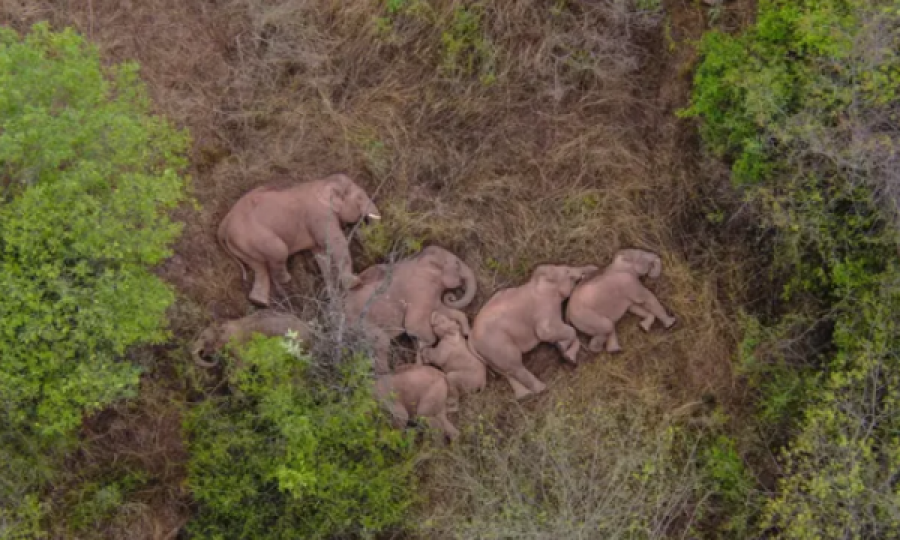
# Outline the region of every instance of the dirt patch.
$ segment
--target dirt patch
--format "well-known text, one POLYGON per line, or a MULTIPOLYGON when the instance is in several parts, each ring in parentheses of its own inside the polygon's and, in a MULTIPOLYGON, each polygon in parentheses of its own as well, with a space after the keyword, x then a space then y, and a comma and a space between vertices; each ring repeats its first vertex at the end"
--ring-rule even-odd
MULTIPOLYGON (((676 119, 672 111, 686 104, 694 55, 691 41, 700 38, 710 11, 686 0, 666 0, 664 18, 631 13, 612 3, 507 1, 485 8, 476 32, 459 23, 453 2, 435 2, 422 9, 387 13, 380 3, 270 0, 19 2, 4 0, 1 20, 20 28, 41 18, 78 28, 98 44, 108 61, 138 60, 158 110, 193 133, 191 183, 201 209, 182 208, 177 216, 186 224, 174 257, 158 270, 180 293, 171 317, 176 340, 189 340, 210 321, 242 316, 251 311, 238 267, 215 242, 215 228, 231 206, 245 191, 286 176, 299 180, 345 171, 371 192, 383 212, 388 236, 396 245, 435 243, 454 251, 476 269, 480 291, 469 311, 470 317, 493 291, 520 283, 541 262, 605 265, 619 247, 638 247, 657 251, 663 256, 663 278, 649 285, 680 321, 673 330, 641 333, 633 317, 621 321, 622 354, 581 354, 578 366, 564 365, 554 349, 541 346, 526 362, 551 388, 568 386, 579 399, 587 399, 600 388, 614 388, 669 410, 710 397, 737 412, 741 398, 729 366, 737 337, 733 309, 747 297, 743 263, 748 254, 732 240, 743 233, 739 221, 725 227, 709 226, 707 211, 721 207, 724 175, 701 156, 693 126, 676 119), (451 57, 447 36, 463 52, 451 57)), ((126 455, 145 435, 176 439, 176 416, 150 408, 121 429, 89 422, 87 433, 101 433, 126 455)), ((186 460, 180 445, 164 443, 165 460, 146 464, 165 486, 156 518, 174 526, 185 517, 180 469, 168 470, 160 464, 186 460)), ((308 255, 293 257, 289 304, 300 311, 314 298, 322 280, 308 255)), ((753 9, 750 2, 729 3, 722 17, 735 26, 753 9)), ((494 375, 480 400, 505 399, 511 389, 494 375)), ((379 261, 377 252, 354 247, 356 271, 379 261)), ((539 397, 527 406, 539 411, 545 400, 539 397)), ((157 373, 147 384, 161 384, 165 377, 157 373)))

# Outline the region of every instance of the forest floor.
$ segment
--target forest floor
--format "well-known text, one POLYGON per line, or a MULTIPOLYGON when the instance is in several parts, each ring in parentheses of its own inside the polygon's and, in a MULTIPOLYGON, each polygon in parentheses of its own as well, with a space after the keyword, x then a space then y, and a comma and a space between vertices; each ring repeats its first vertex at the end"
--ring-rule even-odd
MULTIPOLYGON (((710 24, 711 11, 699 1, 665 0, 661 15, 634 15, 616 7, 624 2, 562 2, 514 0, 486 7, 478 18, 461 17, 453 2, 436 2, 433 9, 411 0, 407 10, 391 14, 378 2, 259 0, 95 0, 84 2, 2 0, 0 21, 21 29, 46 18, 58 27, 72 25, 98 45, 106 62, 137 60, 157 109, 193 135, 190 176, 198 208, 186 206, 177 213, 186 226, 172 258, 159 271, 179 292, 172 316, 173 343, 143 353, 136 359, 150 366, 139 399, 88 419, 82 435, 92 443, 73 458, 72 468, 98 468, 110 460, 133 460, 157 481, 141 497, 127 538, 169 538, 191 517, 190 497, 183 485, 187 455, 181 438, 180 413, 196 395, 185 344, 212 321, 242 316, 252 311, 239 270, 215 242, 218 221, 246 190, 280 178, 311 179, 343 170, 371 192, 385 217, 383 234, 354 244, 356 270, 431 243, 451 249, 477 270, 479 293, 468 312, 471 317, 494 290, 521 283, 538 262, 605 265, 617 249, 636 246, 662 254, 663 277, 648 285, 679 321, 673 329, 642 333, 632 317, 619 324, 624 351, 616 355, 581 353, 578 366, 564 364, 553 349, 543 346, 527 357, 527 366, 549 385, 549 393, 525 404, 537 413, 563 388, 572 399, 589 401, 597 392, 616 393, 668 412, 719 405, 739 425, 746 392, 730 367, 739 336, 738 310, 759 301, 751 228, 729 190, 727 170, 701 154, 694 124, 677 119, 675 111, 688 103, 696 40, 710 24)), ((310 256, 292 258, 291 307, 302 312, 316 297, 321 280, 310 256)), ((475 411, 498 410, 512 395, 507 383, 492 374, 487 391, 467 402, 453 421, 463 426, 475 411)), ((717 27, 735 29, 747 23, 756 9, 751 1, 737 1, 715 14, 717 27)))

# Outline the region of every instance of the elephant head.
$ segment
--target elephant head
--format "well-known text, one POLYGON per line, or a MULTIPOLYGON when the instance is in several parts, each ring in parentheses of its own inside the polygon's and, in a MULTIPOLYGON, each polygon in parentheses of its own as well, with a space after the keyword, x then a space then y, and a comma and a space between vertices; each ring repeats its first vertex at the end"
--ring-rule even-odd
POLYGON ((659 277, 661 273, 661 261, 658 255, 649 251, 638 249, 622 249, 617 252, 611 266, 617 270, 629 271, 639 276, 647 275, 651 278, 655 279, 659 277))
POLYGON ((365 191, 348 176, 343 174, 335 174, 326 180, 323 198, 331 207, 340 220, 345 223, 355 223, 365 218, 376 220, 381 219, 380 211, 365 191))
POLYGON ((457 334, 461 334, 463 330, 460 325, 459 322, 449 317, 438 311, 433 311, 431 315, 430 321, 434 330, 435 335, 440 339, 457 334))
POLYGON ((531 281, 540 292, 553 291, 564 299, 569 297, 577 284, 587 277, 599 271, 599 267, 591 265, 582 267, 573 267, 561 265, 548 265, 547 264, 537 266, 532 273, 531 281))
POLYGON ((440 271, 442 285, 446 289, 452 289, 463 288, 463 294, 459 298, 452 292, 444 293, 442 300, 446 306, 455 309, 463 309, 471 303, 477 291, 477 283, 474 272, 471 268, 454 254, 442 248, 435 246, 429 246, 422 250, 419 255, 420 260, 440 271))

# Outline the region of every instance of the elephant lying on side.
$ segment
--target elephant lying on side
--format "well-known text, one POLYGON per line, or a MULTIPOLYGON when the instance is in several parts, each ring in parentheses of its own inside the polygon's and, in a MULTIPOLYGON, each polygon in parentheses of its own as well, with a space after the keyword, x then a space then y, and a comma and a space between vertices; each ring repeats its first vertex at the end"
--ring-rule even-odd
POLYGON ((522 285, 500 291, 493 295, 475 317, 469 341, 474 352, 486 361, 487 365, 507 378, 517 399, 546 390, 546 385, 535 377, 522 363, 523 354, 532 350, 541 342, 554 342, 567 359, 574 363, 580 346, 574 329, 562 321, 562 303, 572 292, 577 283, 586 276, 599 270, 596 266, 574 267, 555 265, 540 265, 535 268, 529 281, 522 285))
POLYGON ((299 183, 285 188, 263 186, 252 190, 240 198, 222 220, 218 229, 218 240, 225 250, 239 262, 244 280, 246 279, 245 264, 254 272, 254 282, 248 298, 257 305, 268 306, 270 302, 270 278, 280 287, 290 281, 291 277, 287 270, 286 262, 291 255, 302 250, 312 250, 324 276, 328 274, 331 261, 336 265, 342 285, 350 289, 359 283, 358 277, 353 274, 348 242, 342 230, 342 224, 352 224, 364 218, 380 219, 379 211, 364 190, 344 174, 335 174, 321 179, 299 183))
POLYGON ((619 352, 621 348, 615 330, 615 325, 628 311, 643 319, 639 326, 645 331, 649 331, 654 321, 658 318, 665 328, 670 328, 677 320, 668 314, 654 294, 644 287, 639 276, 648 275, 652 278, 658 278, 661 272, 661 262, 659 256, 652 252, 635 249, 625 249, 617 252, 612 263, 601 273, 578 285, 570 298, 567 308, 566 318, 574 327, 592 337, 588 347, 590 351, 601 352, 605 345, 607 352, 619 352))
POLYGON ((480 391, 486 386, 487 370, 485 364, 473 353, 469 346, 467 338, 462 333, 462 329, 457 321, 449 318, 436 310, 431 317, 432 326, 439 341, 436 346, 421 349, 421 360, 426 364, 430 364, 438 367, 445 373, 450 386, 449 410, 452 412, 458 409, 459 396, 468 393, 475 393, 480 391))
POLYGON ((203 358, 214 355, 233 339, 235 344, 241 344, 250 340, 255 332, 267 336, 283 336, 290 330, 295 331, 300 339, 307 342, 313 337, 313 332, 308 324, 292 314, 266 309, 241 318, 211 325, 204 329, 192 346, 191 353, 196 364, 205 368, 214 367, 218 363, 203 360, 203 358))
POLYGON ((424 417, 430 426, 443 432, 445 437, 453 441, 460 433, 447 417, 447 402, 449 391, 449 384, 443 372, 432 367, 414 364, 407 364, 398 367, 393 373, 383 375, 377 378, 374 384, 374 394, 389 407, 395 428, 404 429, 410 419, 419 416, 424 417))
POLYGON ((436 338, 431 323, 431 313, 437 311, 459 323, 464 335, 469 335, 469 324, 465 314, 459 310, 470 304, 478 290, 474 271, 450 251, 431 245, 412 257, 400 261, 390 266, 383 264, 373 266, 360 273, 361 286, 347 292, 344 308, 346 317, 351 325, 361 324, 368 339, 373 340, 377 373, 385 373, 389 370, 388 359, 391 339, 405 333, 416 339, 418 348, 434 345, 436 338), (454 294, 444 291, 464 287, 463 295, 458 299, 454 294))

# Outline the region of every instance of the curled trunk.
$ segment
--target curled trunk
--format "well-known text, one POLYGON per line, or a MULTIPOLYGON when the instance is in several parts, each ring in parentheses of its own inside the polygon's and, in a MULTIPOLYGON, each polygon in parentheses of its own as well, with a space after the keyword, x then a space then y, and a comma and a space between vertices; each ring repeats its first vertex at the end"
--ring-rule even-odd
POLYGON ((477 284, 474 272, 470 267, 460 260, 459 263, 460 265, 464 291, 462 296, 458 299, 453 292, 446 292, 443 297, 443 303, 448 307, 455 309, 462 309, 469 305, 474 298, 477 291, 477 284))

